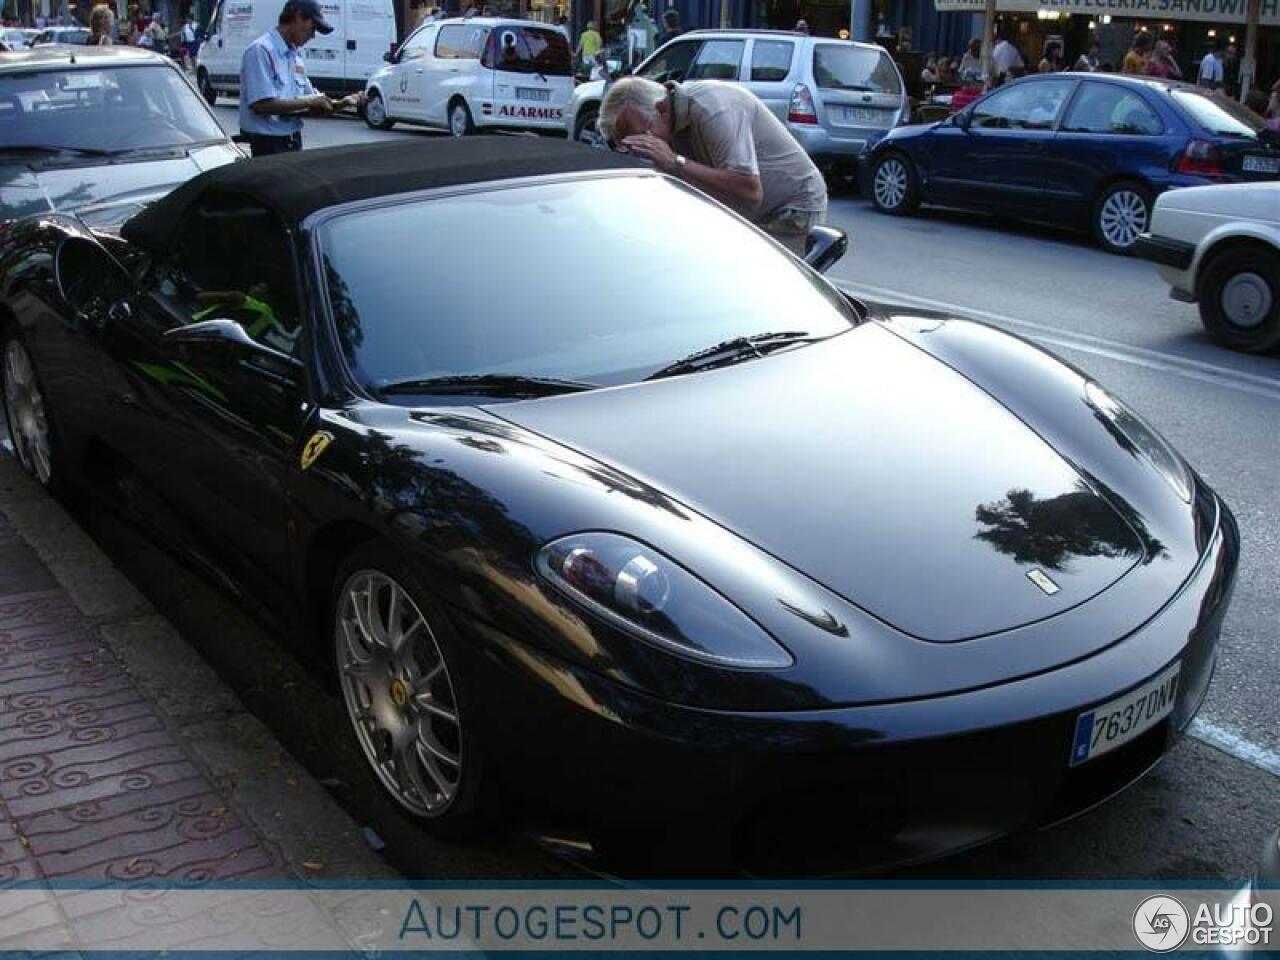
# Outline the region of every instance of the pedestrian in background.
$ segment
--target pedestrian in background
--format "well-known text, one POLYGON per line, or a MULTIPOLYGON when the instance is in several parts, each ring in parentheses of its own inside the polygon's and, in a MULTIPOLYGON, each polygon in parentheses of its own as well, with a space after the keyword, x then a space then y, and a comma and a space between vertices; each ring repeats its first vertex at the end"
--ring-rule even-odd
POLYGON ((826 183, 816 166, 776 115, 755 95, 740 85, 713 79, 663 85, 645 78, 627 77, 617 81, 603 98, 596 125, 606 140, 653 163, 660 170, 685 181, 730 206, 796 254, 803 256, 809 229, 821 222, 827 207, 826 183))
MULTIPOLYGON (((247 136, 254 157, 301 150, 303 115, 326 116, 333 112, 335 104, 314 89, 306 74, 300 49, 318 33, 329 35, 334 29, 324 18, 317 0, 287 0, 279 14, 277 26, 258 37, 246 48, 241 60, 239 121, 241 132, 247 136)), ((357 98, 353 96, 338 102, 340 106, 354 106, 357 98)))
POLYGON ((960 70, 960 79, 961 87, 952 96, 950 104, 950 113, 957 113, 982 96, 983 87, 981 67, 967 67, 960 70))
POLYGON ((669 7, 662 15, 663 29, 658 38, 658 46, 663 45, 683 33, 680 22, 680 16, 678 10, 674 7, 669 7))
POLYGON ((798 19, 794 28, 794 32, 805 35, 810 35, 810 28, 805 19, 798 19))
POLYGON ((1183 75, 1181 69, 1172 55, 1172 47, 1168 41, 1161 39, 1155 43, 1154 49, 1148 69, 1149 75, 1169 80, 1181 80, 1183 75))
POLYGON ((999 34, 999 40, 995 45, 992 54, 992 68, 995 84, 999 85, 1007 80, 1021 76, 1025 69, 1025 61, 1015 45, 1010 41, 1007 27, 1002 27, 999 34))
POLYGON ((1098 72, 1101 67, 1099 55, 1100 49, 1099 43, 1095 40, 1091 41, 1086 52, 1081 54, 1077 60, 1073 68, 1077 72, 1098 72))
POLYGON ((959 70, 962 83, 965 72, 969 70, 976 70, 981 74, 981 39, 972 37, 967 48, 960 61, 959 70))
POLYGON ((1042 54, 1042 58, 1037 67, 1039 73, 1061 72, 1063 66, 1062 59, 1061 44, 1054 39, 1045 44, 1042 54))
POLYGON ((114 20, 112 8, 103 2, 93 7, 90 16, 90 36, 86 45, 95 46, 107 46, 112 45, 112 27, 114 20))
POLYGON ((580 36, 575 52, 575 59, 581 65, 583 73, 589 73, 594 64, 595 57, 603 45, 602 37, 597 30, 595 20, 587 21, 586 28, 580 36))
POLYGON ((1199 86, 1209 89, 1222 89, 1224 81, 1224 70, 1223 61, 1225 46, 1225 41, 1220 38, 1215 41, 1214 47, 1202 60, 1198 71, 1197 82, 1199 86))
POLYGON ((1149 72, 1152 46, 1152 36, 1143 30, 1136 34, 1122 63, 1122 73, 1144 75, 1149 72))

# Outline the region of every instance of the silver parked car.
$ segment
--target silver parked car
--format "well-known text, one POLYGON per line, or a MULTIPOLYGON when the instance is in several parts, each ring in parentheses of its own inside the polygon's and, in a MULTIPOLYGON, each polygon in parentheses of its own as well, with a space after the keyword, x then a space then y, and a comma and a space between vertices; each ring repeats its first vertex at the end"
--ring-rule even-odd
MULTIPOLYGON (((741 30, 701 30, 687 32, 665 44, 636 68, 635 75, 659 81, 717 79, 739 82, 754 92, 787 126, 819 166, 825 169, 855 166, 857 157, 910 115, 906 86, 897 66, 884 49, 876 45, 777 31, 741 30)), ((595 121, 606 84, 596 81, 579 85, 572 96, 566 118, 566 133, 575 140, 594 140, 595 121)))

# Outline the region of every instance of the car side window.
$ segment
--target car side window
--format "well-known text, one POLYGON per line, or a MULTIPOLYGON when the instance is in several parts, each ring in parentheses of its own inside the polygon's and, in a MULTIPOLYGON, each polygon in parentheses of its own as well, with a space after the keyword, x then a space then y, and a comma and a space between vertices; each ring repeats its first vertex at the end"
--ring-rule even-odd
POLYGON ((1073 101, 1062 126, 1062 131, 1101 134, 1140 135, 1157 135, 1163 132, 1164 124, 1140 95, 1114 84, 1085 82, 1073 101))
POLYGON ((1058 115, 1073 86, 1073 80, 1048 80, 1017 84, 998 91, 977 104, 973 109, 970 127, 975 128, 1031 130, 1051 130, 1058 115))
POLYGON ((668 80, 680 81, 686 78, 694 58, 700 46, 699 40, 673 42, 664 48, 637 74, 645 78, 661 81, 668 80))
POLYGON ((399 62, 423 58, 430 51, 435 35, 435 31, 429 27, 416 32, 407 39, 400 49, 397 60, 399 62))
POLYGON ((173 326, 226 318, 240 324, 249 336, 281 352, 297 354, 302 326, 289 237, 275 213, 255 202, 233 195, 210 194, 200 200, 187 216, 175 246, 175 255, 159 268, 151 297, 173 326))
POLYGON ((793 42, 757 39, 753 45, 751 63, 750 80, 760 82, 775 82, 784 80, 790 71, 795 46, 793 42))
POLYGON ((482 27, 465 24, 455 24, 442 27, 437 36, 434 53, 438 59, 480 59, 488 37, 488 30, 482 27))
POLYGON ((739 77, 746 42, 742 40, 708 40, 701 47, 686 77, 687 80, 712 79, 736 81, 739 77))

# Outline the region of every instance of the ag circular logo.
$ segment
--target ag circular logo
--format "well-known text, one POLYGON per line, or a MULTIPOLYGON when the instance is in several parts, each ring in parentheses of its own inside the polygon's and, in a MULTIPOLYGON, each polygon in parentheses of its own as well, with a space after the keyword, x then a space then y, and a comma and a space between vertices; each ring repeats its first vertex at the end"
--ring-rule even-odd
POLYGON ((1178 900, 1166 895, 1157 895, 1148 898, 1139 905, 1133 917, 1133 929, 1138 940, 1145 948, 1154 952, 1162 953, 1176 950, 1186 939, 1189 931, 1190 919, 1186 910, 1178 900))

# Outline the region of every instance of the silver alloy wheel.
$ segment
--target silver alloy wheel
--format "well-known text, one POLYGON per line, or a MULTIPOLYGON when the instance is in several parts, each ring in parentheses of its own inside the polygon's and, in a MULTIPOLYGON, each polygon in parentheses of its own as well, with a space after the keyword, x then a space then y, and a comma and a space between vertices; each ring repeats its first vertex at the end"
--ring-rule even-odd
POLYGON ((1119 249, 1127 249, 1135 243, 1139 235, 1146 230, 1148 223, 1148 205, 1142 195, 1131 189, 1120 189, 1108 195, 1103 204, 1100 215, 1100 229, 1103 236, 1108 243, 1119 249))
POLYGON ((34 365, 26 349, 17 339, 8 342, 3 359, 3 377, 5 410, 19 463, 43 485, 49 485, 52 475, 52 441, 44 402, 35 373, 34 365))
POLYGON ((367 98, 365 107, 367 123, 375 127, 383 125, 386 121, 386 115, 385 106, 380 95, 375 93, 367 98))
POLYGON ((908 181, 908 173, 903 162, 895 158, 885 159, 877 168, 873 184, 875 199, 880 206, 886 209, 896 209, 905 199, 908 181))
POLYGON ((463 735, 453 686, 437 641, 417 605, 399 583, 378 570, 359 570, 342 586, 335 628, 336 653, 345 705, 361 746, 380 781, 403 807, 418 816, 439 816, 449 808, 457 794, 461 781, 463 735))
POLYGON ((456 137, 462 137, 466 135, 468 124, 468 118, 467 109, 464 104, 459 102, 450 108, 449 117, 449 125, 450 133, 456 137))
POLYGON ((1226 320, 1236 327, 1250 329, 1259 326, 1270 314, 1272 307, 1272 292, 1265 278, 1255 272, 1242 272, 1231 277, 1223 287, 1220 298, 1221 307, 1226 320))

